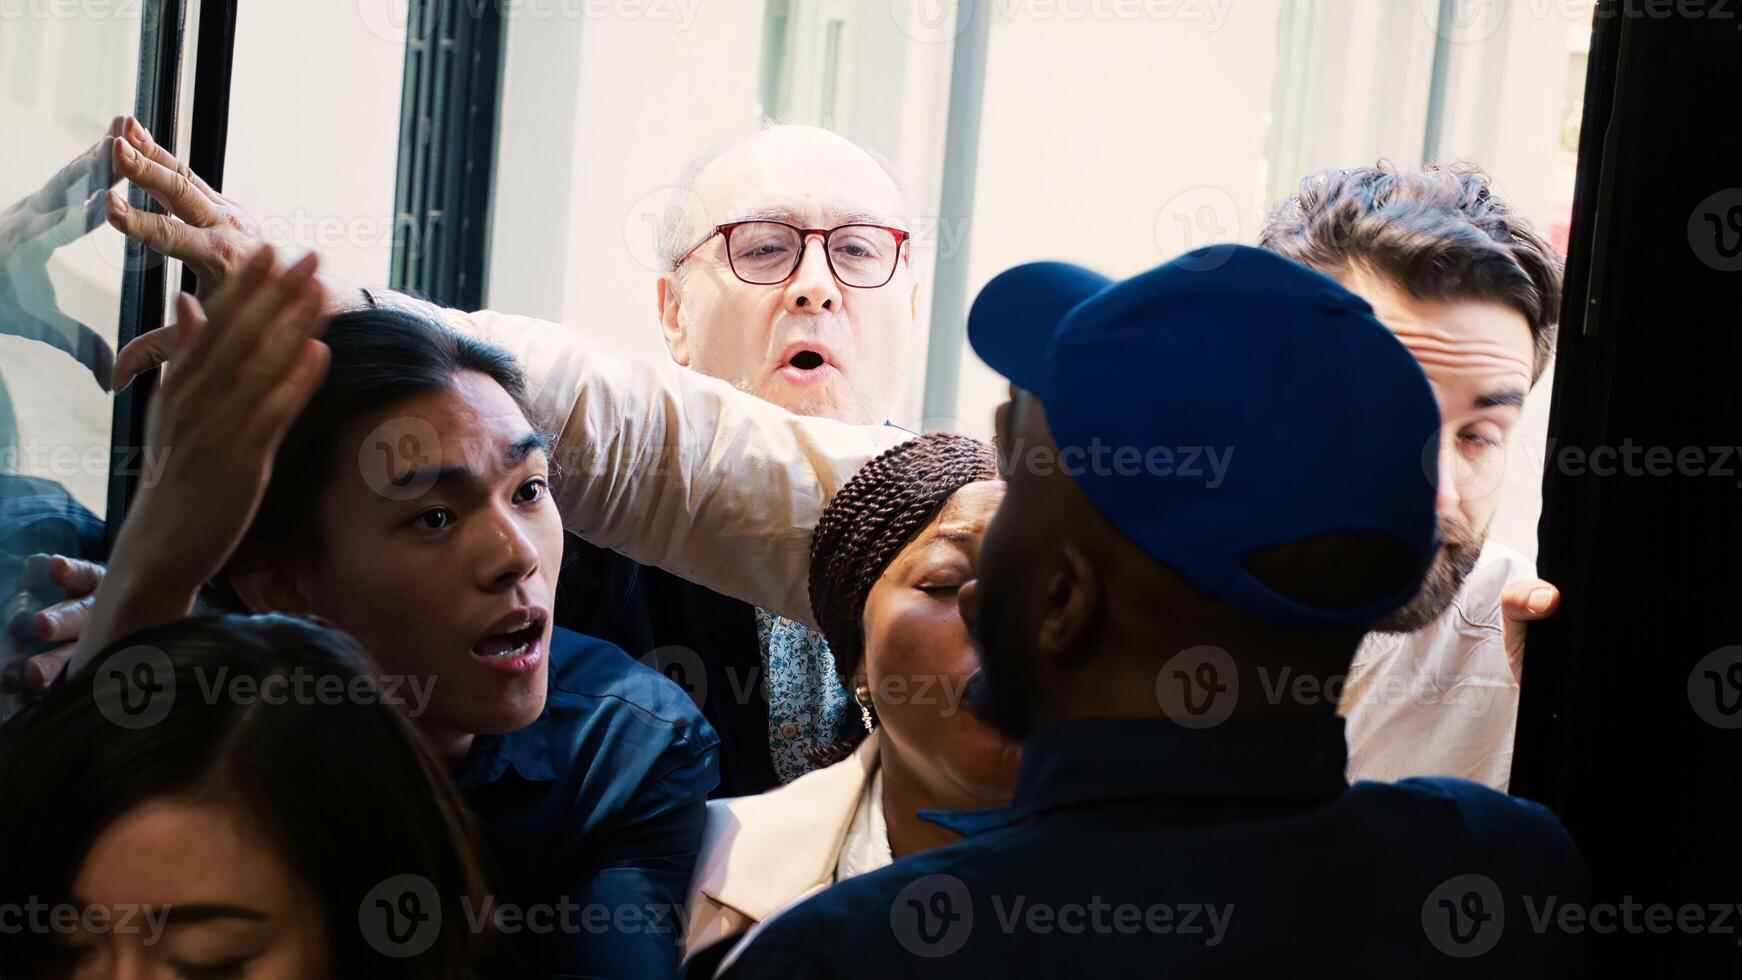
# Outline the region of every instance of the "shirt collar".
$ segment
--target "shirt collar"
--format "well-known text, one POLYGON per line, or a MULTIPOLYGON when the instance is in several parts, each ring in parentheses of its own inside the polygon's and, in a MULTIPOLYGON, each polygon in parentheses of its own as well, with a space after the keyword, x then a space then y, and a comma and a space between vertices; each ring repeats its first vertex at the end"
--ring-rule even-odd
POLYGON ((465 758, 458 782, 461 789, 468 789, 482 784, 498 782, 511 767, 524 780, 531 782, 547 782, 556 779, 550 745, 548 701, 545 710, 528 726, 505 734, 476 736, 465 758))
POLYGON ((1273 802, 1331 798, 1346 789, 1347 751, 1342 717, 1295 720, 1227 720, 1209 728, 1191 729, 1167 719, 1083 719, 1042 727, 1025 739, 1017 785, 1010 805, 998 809, 961 812, 924 811, 922 818, 967 835, 998 828, 1047 810, 1081 804, 1126 799, 1162 799, 1184 804, 1207 803, 1273 802))

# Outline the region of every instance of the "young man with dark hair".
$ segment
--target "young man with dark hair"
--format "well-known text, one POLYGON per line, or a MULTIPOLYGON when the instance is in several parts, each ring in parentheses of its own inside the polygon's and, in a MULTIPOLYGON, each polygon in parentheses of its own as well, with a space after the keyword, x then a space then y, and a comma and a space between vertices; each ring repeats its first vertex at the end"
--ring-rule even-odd
POLYGON ((1296 194, 1279 204, 1259 244, 1327 274, 1371 303, 1380 319, 1414 355, 1432 383, 1442 419, 1436 449, 1424 448, 1424 464, 1438 468, 1437 523, 1442 544, 1416 599, 1377 625, 1354 658, 1342 696, 1350 746, 1350 779, 1393 780, 1413 775, 1455 775, 1505 790, 1509 782, 1526 622, 1552 613, 1560 597, 1522 554, 1487 538, 1497 508, 1508 451, 1527 395, 1551 358, 1561 305, 1563 259, 1492 190, 1489 178, 1472 165, 1414 170, 1375 167, 1325 171, 1303 179, 1296 194))

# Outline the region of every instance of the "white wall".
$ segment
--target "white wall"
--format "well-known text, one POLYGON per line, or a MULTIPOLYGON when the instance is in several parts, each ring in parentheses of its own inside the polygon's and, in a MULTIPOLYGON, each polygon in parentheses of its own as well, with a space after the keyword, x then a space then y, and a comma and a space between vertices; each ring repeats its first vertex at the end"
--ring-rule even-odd
POLYGON ((319 249, 324 268, 351 283, 385 285, 390 271, 407 0, 359 0, 342 3, 288 3, 277 0, 243 0, 238 11, 224 193, 247 206, 260 221, 270 241, 294 250, 319 249))

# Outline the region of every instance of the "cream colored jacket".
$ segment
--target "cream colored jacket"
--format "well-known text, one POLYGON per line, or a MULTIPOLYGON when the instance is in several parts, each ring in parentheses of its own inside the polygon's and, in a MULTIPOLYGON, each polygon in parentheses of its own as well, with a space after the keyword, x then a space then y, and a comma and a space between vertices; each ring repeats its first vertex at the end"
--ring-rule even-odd
POLYGON ((702 845, 687 902, 685 956, 729 935, 740 934, 782 908, 833 884, 840 854, 861 799, 877 765, 877 734, 873 731, 848 759, 809 773, 788 784, 759 795, 709 801, 702 845))
MULTIPOLYGON (((439 310, 439 316, 456 329, 514 353, 527 376, 535 424, 556 435, 554 491, 566 527, 593 543, 814 628, 808 593, 810 535, 828 501, 867 461, 913 435, 894 426, 849 424, 793 414, 720 381, 669 363, 653 364, 602 350, 578 330, 521 316, 439 310)), ((418 303, 383 293, 382 302, 418 303)))

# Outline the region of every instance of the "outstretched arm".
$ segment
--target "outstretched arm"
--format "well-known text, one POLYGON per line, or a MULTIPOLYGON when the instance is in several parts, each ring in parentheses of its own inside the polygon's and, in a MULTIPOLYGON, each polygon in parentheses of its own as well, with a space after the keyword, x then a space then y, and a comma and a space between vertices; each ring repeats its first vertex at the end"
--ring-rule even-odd
POLYGON ((557 500, 567 526, 587 540, 802 623, 813 624, 808 591, 810 534, 828 501, 869 460, 912 435, 894 426, 864 426, 796 415, 717 380, 670 364, 653 364, 601 350, 582 331, 529 318, 486 312, 467 314, 449 310, 441 313, 452 326, 513 352, 527 373, 537 422, 559 433, 557 500))

